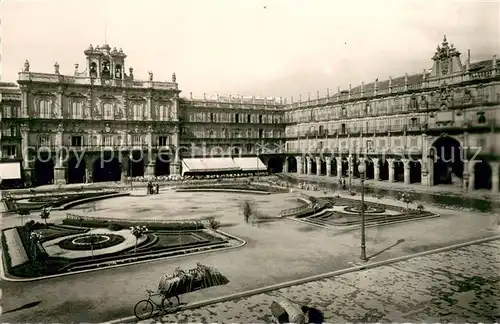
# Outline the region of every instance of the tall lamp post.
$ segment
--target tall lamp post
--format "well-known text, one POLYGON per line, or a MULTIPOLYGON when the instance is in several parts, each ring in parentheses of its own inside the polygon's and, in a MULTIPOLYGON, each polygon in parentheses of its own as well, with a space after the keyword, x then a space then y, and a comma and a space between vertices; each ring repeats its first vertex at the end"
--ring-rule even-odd
POLYGON ((367 261, 366 253, 366 249, 365 226, 365 213, 364 190, 364 183, 365 179, 366 165, 364 161, 363 161, 358 165, 358 170, 360 174, 361 186, 361 252, 360 259, 363 261, 367 261))

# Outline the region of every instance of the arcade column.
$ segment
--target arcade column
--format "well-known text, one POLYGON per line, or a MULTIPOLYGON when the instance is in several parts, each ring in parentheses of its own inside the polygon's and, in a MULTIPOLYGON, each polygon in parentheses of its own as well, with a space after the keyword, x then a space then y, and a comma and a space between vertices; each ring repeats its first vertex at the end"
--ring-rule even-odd
POLYGON ((407 159, 402 159, 402 160, 404 167, 404 184, 408 185, 411 184, 410 177, 410 161, 407 159))
POLYGON ((388 178, 389 183, 393 183, 395 178, 394 161, 394 159, 392 158, 388 158, 387 160, 389 169, 389 173, 388 178))
POLYGON ((307 166, 307 173, 308 175, 312 175, 312 158, 308 156, 306 156, 307 166))
POLYGON ((468 190, 471 191, 475 190, 475 163, 478 161, 472 160, 474 161, 469 161, 468 165, 469 177, 468 190))
POLYGON ((63 150, 63 132, 64 130, 62 122, 58 126, 56 136, 55 135, 56 143, 56 152, 54 172, 54 183, 59 185, 60 184, 66 184, 67 182, 66 180, 67 168, 65 165, 65 158, 64 153, 65 151, 67 156, 68 152, 63 150))
POLYGON ((331 166, 332 158, 330 157, 325 157, 326 165, 326 175, 329 177, 333 176, 332 175, 332 170, 331 166))
POLYGON ((285 157, 283 163, 282 169, 282 173, 286 173, 290 170, 287 169, 289 168, 288 163, 288 157, 285 157))
POLYGON ((316 175, 319 176, 321 175, 321 168, 322 162, 321 157, 317 157, 315 158, 316 164, 316 175))
POLYGON ((297 165, 297 173, 298 175, 302 175, 303 173, 304 162, 302 157, 300 156, 296 156, 295 159, 296 157, 297 165))
POLYGON ((180 150, 179 152, 176 148, 176 152, 175 150, 174 155, 173 161, 170 165, 170 173, 171 175, 180 176, 181 174, 181 163, 180 150))
POLYGON ((153 177, 155 176, 156 158, 156 153, 153 152, 152 147, 148 147, 147 163, 145 166, 145 168, 144 173, 145 177, 153 177))
POLYGON ((372 158, 373 165, 374 171, 374 180, 376 181, 380 181, 380 170, 379 159, 377 158, 372 158))
POLYGON ((492 171, 492 176, 491 180, 492 186, 492 192, 494 193, 498 193, 499 191, 499 167, 500 163, 498 162, 490 162, 491 167, 492 171))
POLYGON ((462 189, 466 192, 469 188, 470 175, 469 170, 469 161, 467 160, 464 161, 463 170, 463 174, 462 181, 463 179, 462 189))
POLYGON ((30 162, 29 137, 29 128, 26 124, 22 124, 20 128, 22 140, 21 147, 22 151, 23 167, 23 181, 30 185, 34 182, 34 162, 30 162))
POLYGON ((128 152, 122 152, 120 156, 121 174, 120 180, 123 181, 127 178, 128 171, 130 166, 129 165, 130 161, 128 152))
POLYGON ((342 158, 340 157, 335 157, 336 161, 337 171, 337 177, 339 181, 342 177, 342 158))

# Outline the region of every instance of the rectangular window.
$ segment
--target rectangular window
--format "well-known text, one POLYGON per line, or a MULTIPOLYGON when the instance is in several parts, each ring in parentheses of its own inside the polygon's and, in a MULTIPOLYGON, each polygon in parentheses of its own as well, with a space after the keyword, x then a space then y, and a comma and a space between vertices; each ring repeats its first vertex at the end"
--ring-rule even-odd
POLYGON ((141 146, 142 144, 142 139, 140 135, 136 135, 132 136, 132 144, 136 146, 141 146))
POLYGON ((212 113, 210 113, 210 122, 213 123, 214 121, 214 114, 212 113))
POLYGON ((71 145, 75 147, 81 147, 83 144, 82 136, 72 136, 71 139, 71 145))
POLYGON ((143 113, 142 104, 135 103, 134 105, 133 103, 132 116, 133 120, 143 120, 143 113))
POLYGON ((3 156, 10 158, 15 158, 16 156, 16 146, 14 145, 7 145, 3 146, 3 151, 2 149, 3 156))
POLYGON ((12 109, 13 110, 11 106, 3 106, 3 118, 9 118, 13 117, 13 113, 12 109))
POLYGON ((76 119, 83 119, 83 106, 82 102, 72 102, 71 111, 71 118, 76 119))
POLYGON ((246 151, 247 153, 251 153, 253 149, 253 148, 252 144, 246 144, 246 151))
POLYGON ((104 146, 108 147, 112 147, 113 145, 113 137, 111 136, 104 136, 103 141, 104 146))
POLYGON ((259 138, 263 138, 264 130, 263 129, 259 129, 259 138))
POLYGON ((40 118, 51 118, 51 101, 47 100, 41 100, 38 102, 39 108, 39 114, 40 118))
POLYGON ((262 124, 263 122, 263 116, 261 115, 259 115, 259 124, 262 124))
POLYGON ((169 142, 169 137, 167 136, 159 136, 158 141, 158 145, 161 146, 168 146, 169 142))
POLYGON ((247 123, 251 123, 251 116, 249 113, 247 116, 247 123))
POLYGON ((234 118, 235 122, 235 123, 239 123, 239 114, 235 114, 235 120, 234 118))

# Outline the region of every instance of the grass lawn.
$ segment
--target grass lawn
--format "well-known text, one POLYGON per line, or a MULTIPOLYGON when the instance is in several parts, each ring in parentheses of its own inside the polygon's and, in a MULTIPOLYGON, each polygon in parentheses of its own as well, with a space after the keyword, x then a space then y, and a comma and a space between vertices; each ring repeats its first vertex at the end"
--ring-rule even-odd
POLYGON ((155 247, 167 247, 179 245, 192 243, 201 242, 201 239, 190 233, 155 232, 158 238, 158 242, 155 245, 155 247))

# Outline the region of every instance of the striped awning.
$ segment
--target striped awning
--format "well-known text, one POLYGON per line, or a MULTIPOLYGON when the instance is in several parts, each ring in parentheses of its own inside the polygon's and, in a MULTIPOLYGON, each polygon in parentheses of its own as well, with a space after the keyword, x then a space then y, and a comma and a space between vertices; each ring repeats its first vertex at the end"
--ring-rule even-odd
POLYGON ((242 171, 266 171, 267 169, 266 165, 261 161, 259 157, 255 157, 233 158, 234 163, 238 166, 239 166, 242 171))
POLYGON ((238 171, 242 169, 237 165, 234 162, 231 158, 208 158, 202 159, 192 158, 182 159, 182 167, 183 165, 182 174, 189 172, 195 173, 204 172, 211 172, 234 171, 238 171))

